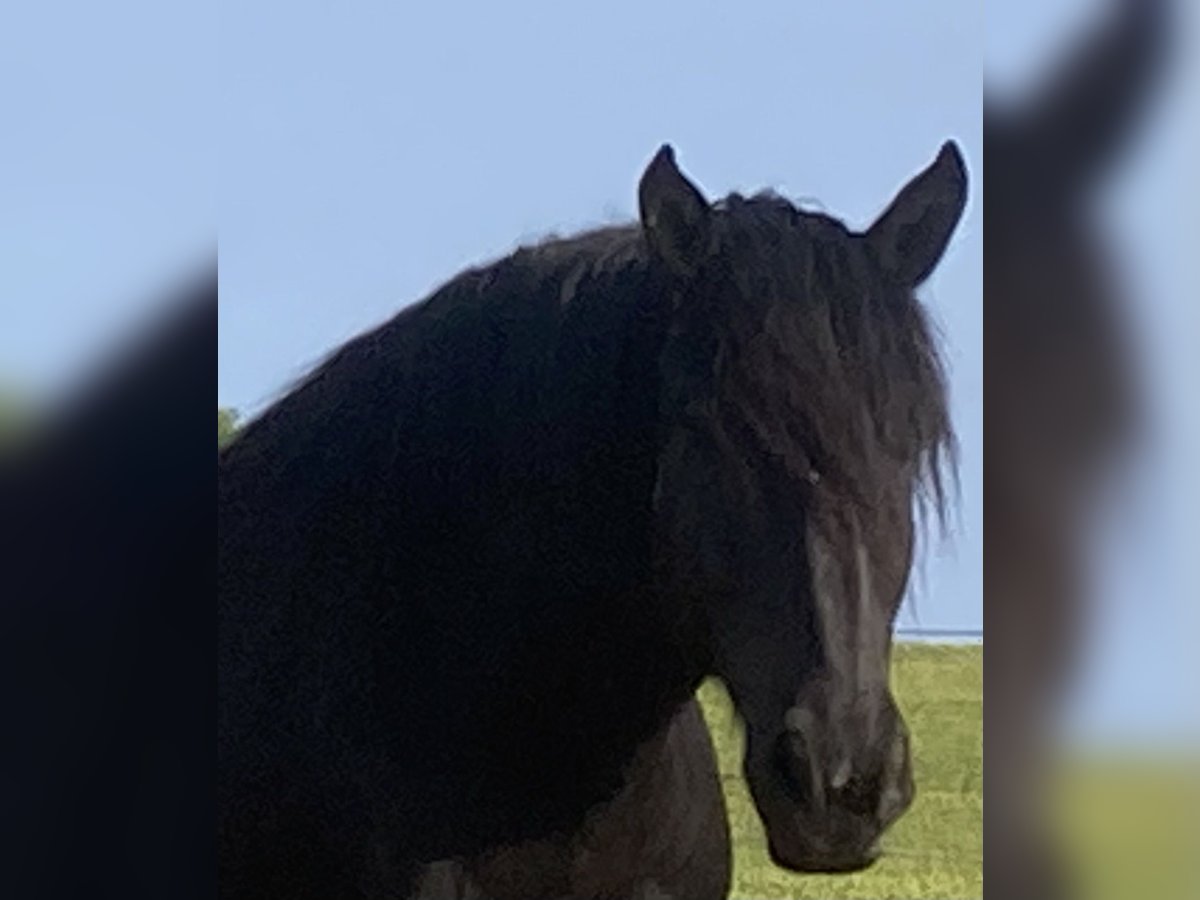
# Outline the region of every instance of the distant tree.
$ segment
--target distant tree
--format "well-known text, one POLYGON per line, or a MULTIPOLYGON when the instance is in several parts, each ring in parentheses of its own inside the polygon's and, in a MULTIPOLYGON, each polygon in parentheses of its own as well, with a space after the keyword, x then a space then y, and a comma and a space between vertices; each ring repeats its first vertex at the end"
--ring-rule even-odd
POLYGON ((237 435, 239 414, 236 409, 218 407, 218 449, 223 448, 237 435))

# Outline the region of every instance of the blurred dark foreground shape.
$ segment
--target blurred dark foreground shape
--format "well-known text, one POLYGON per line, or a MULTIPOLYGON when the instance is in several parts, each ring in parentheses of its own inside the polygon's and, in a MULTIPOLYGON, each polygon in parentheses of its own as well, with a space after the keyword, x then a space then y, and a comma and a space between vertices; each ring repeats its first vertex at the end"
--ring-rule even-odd
POLYGON ((1002 106, 993 95, 985 100, 984 127, 990 201, 986 214, 985 321, 986 358, 985 591, 990 647, 987 677, 986 880, 990 897, 1036 899, 1074 894, 1042 809, 1047 795, 1048 735, 1059 699, 1077 660, 1089 605, 1085 582, 1089 566, 1088 543, 1097 504, 1125 448, 1136 435, 1140 410, 1137 366, 1128 341, 1124 304, 1132 298, 1118 285, 1121 273, 1093 221, 1092 204, 1105 179, 1134 141, 1142 115, 1160 78, 1167 27, 1168 3, 1123 1, 1105 22, 1075 48, 1058 71, 1027 98, 1002 106))
POLYGON ((213 892, 211 817, 212 741, 214 732, 213 495, 211 412, 216 360, 216 266, 171 293, 165 314, 60 405, 37 414, 31 433, 0 456, 0 541, 4 578, 0 591, 0 708, 4 709, 0 764, 0 893, 6 897, 162 898, 211 897, 213 892))

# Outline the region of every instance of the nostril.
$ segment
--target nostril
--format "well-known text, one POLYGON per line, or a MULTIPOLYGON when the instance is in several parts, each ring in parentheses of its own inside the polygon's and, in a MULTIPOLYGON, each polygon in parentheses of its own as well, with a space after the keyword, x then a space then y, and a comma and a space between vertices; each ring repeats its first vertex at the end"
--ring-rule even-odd
POLYGON ((911 802, 913 794, 910 788, 898 784, 887 787, 880 800, 876 816, 881 826, 885 828, 891 825, 907 809, 911 802))
POLYGON ((775 745, 772 760, 773 768, 780 783, 787 794, 794 802, 804 802, 812 799, 813 792, 810 778, 806 777, 803 761, 793 745, 792 739, 787 735, 781 735, 775 745))
POLYGON ((878 808, 881 794, 881 786, 879 777, 866 777, 853 773, 840 787, 831 789, 838 806, 853 814, 865 817, 872 817, 878 808))
POLYGON ((879 804, 877 816, 882 826, 887 827, 902 815, 910 806, 915 795, 915 786, 912 779, 910 770, 906 768, 898 773, 892 773, 885 785, 879 804))

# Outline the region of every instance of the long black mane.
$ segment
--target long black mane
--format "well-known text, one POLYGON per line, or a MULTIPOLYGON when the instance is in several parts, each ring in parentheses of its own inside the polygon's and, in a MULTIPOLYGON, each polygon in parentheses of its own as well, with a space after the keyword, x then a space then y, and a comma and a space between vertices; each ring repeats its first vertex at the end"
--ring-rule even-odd
POLYGON ((700 310, 717 346, 712 366, 739 372, 742 380, 727 399, 741 425, 756 432, 763 450, 785 457, 804 454, 788 464, 799 477, 808 465, 839 482, 846 497, 869 505, 894 476, 895 464, 911 466, 920 496, 941 516, 945 509, 944 475, 954 476, 957 448, 949 414, 946 381, 936 333, 926 311, 909 290, 885 279, 868 249, 835 217, 801 210, 771 192, 747 198, 734 194, 719 203, 723 265, 737 274, 739 293, 747 302, 717 311, 700 310), (768 262, 797 224, 807 233, 805 247, 786 270, 768 262), (764 409, 767 399, 778 405, 764 409))
MULTIPOLYGON (((650 565, 649 518, 657 439, 657 353, 665 331, 640 239, 634 229, 614 229, 520 251, 497 263, 465 273, 381 327, 349 343, 247 429, 220 457, 220 552, 222 752, 236 773, 244 747, 260 749, 270 736, 246 731, 265 717, 294 733, 317 735, 326 729, 394 746, 396 759, 359 759, 363 773, 404 769, 403 783, 383 777, 415 807, 458 809, 453 822, 427 817, 420 833, 397 835, 417 852, 468 849, 497 834, 515 838, 567 827, 599 797, 616 789, 628 746, 647 736, 686 695, 628 700, 665 681, 693 687, 699 672, 664 679, 658 670, 684 662, 664 654, 656 610, 638 599, 650 565), (242 650, 239 636, 267 634, 272 660, 242 650), (599 610, 585 604, 600 595, 628 608, 599 610), (271 682, 271 672, 306 673, 290 683, 271 682), (615 645, 625 650, 620 660, 606 656, 615 645), (541 734, 537 747, 522 738, 541 734)), ((316 777, 357 779, 354 772, 321 773, 326 748, 314 737, 311 758, 287 762, 316 777)))

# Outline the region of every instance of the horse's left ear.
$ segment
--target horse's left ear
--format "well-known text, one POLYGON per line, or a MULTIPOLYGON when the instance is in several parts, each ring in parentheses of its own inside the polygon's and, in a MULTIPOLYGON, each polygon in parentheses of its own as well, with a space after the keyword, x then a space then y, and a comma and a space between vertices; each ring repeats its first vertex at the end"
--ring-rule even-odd
POLYGON ((937 159, 908 183, 866 233, 866 237, 886 270, 902 284, 914 288, 926 280, 939 262, 961 217, 966 202, 967 178, 965 165, 961 152, 952 140, 943 145, 937 159))
POLYGON ((652 253, 677 275, 691 276, 698 267, 709 237, 709 204, 699 190, 678 170, 672 147, 663 145, 645 170, 639 185, 639 209, 643 228, 652 253))

